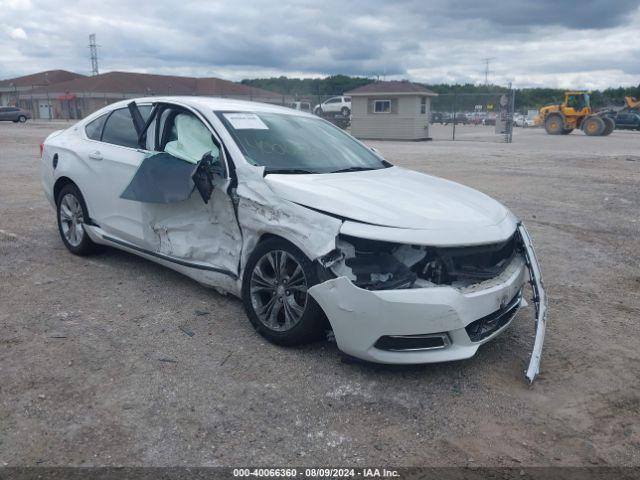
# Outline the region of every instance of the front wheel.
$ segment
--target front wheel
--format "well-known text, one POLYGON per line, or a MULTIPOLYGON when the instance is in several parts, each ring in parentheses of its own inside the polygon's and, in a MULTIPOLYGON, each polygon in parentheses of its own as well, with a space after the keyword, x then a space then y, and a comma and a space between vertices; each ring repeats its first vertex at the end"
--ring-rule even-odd
POLYGON ((563 119, 560 115, 556 114, 552 114, 547 117, 544 124, 547 133, 551 135, 558 135, 562 134, 562 133, 565 128, 563 119))
POLYGON ((320 338, 326 325, 323 310, 308 293, 308 289, 319 282, 318 274, 314 265, 299 249, 282 239, 273 238, 260 243, 252 253, 247 263, 243 277, 242 298, 245 309, 254 328, 263 336, 274 343, 288 346, 304 344, 320 338))
POLYGON ((605 123, 601 117, 596 116, 592 116, 586 118, 583 122, 582 126, 584 133, 588 136, 600 136, 604 133, 605 129, 605 123))

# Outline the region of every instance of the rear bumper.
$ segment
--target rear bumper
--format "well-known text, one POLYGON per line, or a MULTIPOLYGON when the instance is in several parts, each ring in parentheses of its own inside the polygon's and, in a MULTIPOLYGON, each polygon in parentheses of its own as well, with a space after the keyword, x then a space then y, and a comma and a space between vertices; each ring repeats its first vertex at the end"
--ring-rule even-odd
POLYGON ((460 288, 445 286, 412 289, 371 291, 359 288, 345 277, 331 279, 311 288, 309 292, 324 310, 332 326, 338 347, 346 354, 371 362, 394 364, 412 364, 442 362, 465 359, 473 356, 481 345, 493 339, 508 327, 520 305, 520 296, 524 285, 529 278, 533 282, 534 288, 538 330, 532 358, 527 377, 531 382, 538 372, 544 335, 546 303, 538 266, 529 237, 524 227, 519 226, 525 254, 515 258, 510 265, 500 276, 472 287, 460 288), (400 351, 377 348, 376 343, 383 337, 425 336, 431 334, 446 335, 444 345, 422 350, 411 349, 400 351), (482 319, 492 323, 494 329, 474 330, 474 323, 482 319))

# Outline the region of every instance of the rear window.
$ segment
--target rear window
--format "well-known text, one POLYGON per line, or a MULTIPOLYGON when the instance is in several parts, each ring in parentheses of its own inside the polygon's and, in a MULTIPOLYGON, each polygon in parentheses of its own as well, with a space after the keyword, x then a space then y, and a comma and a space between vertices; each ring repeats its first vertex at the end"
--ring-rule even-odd
POLYGON ((102 133, 105 122, 109 114, 105 114, 92 121, 85 126, 85 132, 88 138, 99 141, 101 138, 102 133))

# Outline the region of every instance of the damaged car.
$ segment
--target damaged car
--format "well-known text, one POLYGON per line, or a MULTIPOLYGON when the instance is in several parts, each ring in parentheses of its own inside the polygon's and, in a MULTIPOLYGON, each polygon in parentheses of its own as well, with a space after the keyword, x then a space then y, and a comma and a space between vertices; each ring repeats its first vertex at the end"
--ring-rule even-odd
POLYGON ((546 297, 538 264, 527 229, 507 208, 482 193, 456 183, 392 165, 377 152, 326 121, 305 112, 264 104, 206 97, 152 97, 111 104, 65 130, 52 133, 42 145, 41 169, 44 192, 56 211, 60 235, 69 252, 84 256, 107 244, 174 269, 206 285, 241 298, 252 326, 264 337, 279 345, 295 345, 316 340, 332 330, 337 346, 345 355, 377 363, 412 364, 466 359, 508 327, 524 301, 525 286, 532 291, 537 333, 526 375, 530 382, 538 374, 546 321, 546 297))

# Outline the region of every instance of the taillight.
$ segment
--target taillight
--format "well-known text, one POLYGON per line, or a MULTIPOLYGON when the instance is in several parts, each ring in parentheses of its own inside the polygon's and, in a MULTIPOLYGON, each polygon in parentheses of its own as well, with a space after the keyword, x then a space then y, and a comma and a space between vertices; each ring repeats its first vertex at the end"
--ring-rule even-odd
POLYGON ((42 142, 40 145, 40 158, 44 157, 43 156, 43 153, 44 145, 42 142))

